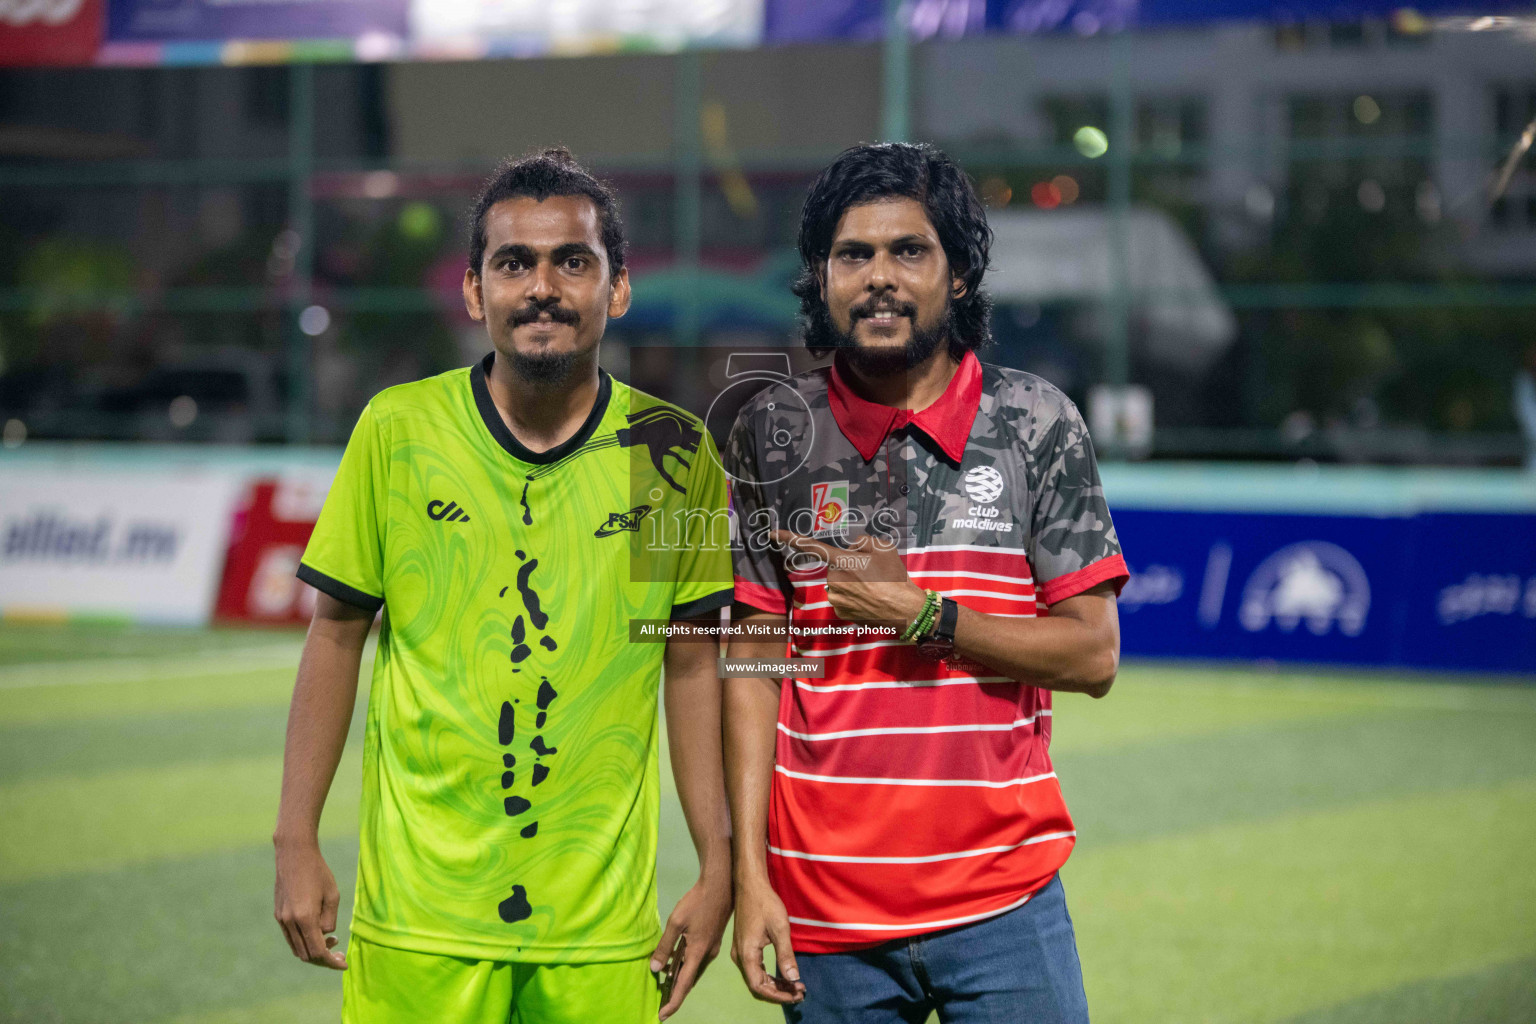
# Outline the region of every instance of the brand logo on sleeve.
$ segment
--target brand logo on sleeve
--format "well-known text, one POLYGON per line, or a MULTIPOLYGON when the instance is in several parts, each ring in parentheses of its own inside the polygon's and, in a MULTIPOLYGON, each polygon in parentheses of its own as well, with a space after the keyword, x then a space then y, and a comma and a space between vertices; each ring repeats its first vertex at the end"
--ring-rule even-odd
POLYGON ((429 517, 435 521, 462 522, 470 522, 470 517, 465 510, 452 501, 445 503, 443 501, 434 499, 428 503, 426 511, 429 517))

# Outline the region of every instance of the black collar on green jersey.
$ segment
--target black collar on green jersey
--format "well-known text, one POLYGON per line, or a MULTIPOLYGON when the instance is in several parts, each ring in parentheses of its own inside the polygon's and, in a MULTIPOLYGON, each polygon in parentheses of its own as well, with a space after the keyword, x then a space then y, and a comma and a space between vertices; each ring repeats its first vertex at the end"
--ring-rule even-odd
POLYGON ((485 425, 492 436, 509 454, 522 461, 534 464, 548 464, 556 462, 573 452, 588 440, 603 417, 610 400, 612 387, 610 374, 600 368, 598 393, 591 411, 581 426, 573 436, 547 451, 535 452, 524 446, 509 430, 489 392, 487 377, 496 355, 493 351, 472 368, 470 377, 475 403, 485 425))

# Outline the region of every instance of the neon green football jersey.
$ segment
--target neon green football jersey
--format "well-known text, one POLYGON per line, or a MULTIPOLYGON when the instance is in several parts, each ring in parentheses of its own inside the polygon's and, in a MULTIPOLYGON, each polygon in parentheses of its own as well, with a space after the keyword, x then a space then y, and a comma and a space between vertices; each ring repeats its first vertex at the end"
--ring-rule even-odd
POLYGON ((609 961, 644 956, 659 938, 655 878, 659 802, 657 698, 665 643, 631 639, 631 621, 696 617, 727 605, 732 594, 725 480, 709 435, 696 417, 601 374, 599 396, 590 415, 572 439, 545 453, 530 452, 505 427, 486 386, 485 363, 383 391, 372 400, 357 424, 302 561, 299 577, 342 601, 385 612, 366 723, 359 865, 352 930, 376 944, 466 958, 551 963, 609 961))

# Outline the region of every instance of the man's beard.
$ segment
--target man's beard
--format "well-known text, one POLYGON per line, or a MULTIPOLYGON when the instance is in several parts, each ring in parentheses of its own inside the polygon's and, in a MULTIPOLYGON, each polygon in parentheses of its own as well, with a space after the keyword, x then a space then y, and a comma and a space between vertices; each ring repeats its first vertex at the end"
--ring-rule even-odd
POLYGON ((934 325, 926 327, 918 321, 912 304, 902 305, 901 310, 911 323, 911 331, 908 341, 900 348, 861 346, 852 333, 862 316, 857 308, 849 331, 845 333, 839 330, 828 314, 826 325, 836 353, 853 370, 868 377, 884 377, 908 371, 926 361, 949 337, 953 329, 952 304, 947 298, 944 310, 934 325))
MULTIPOLYGON (((520 379, 533 384, 558 384, 566 380, 575 368, 576 356, 573 352, 549 352, 527 353, 519 351, 513 344, 511 352, 511 368, 520 379)), ((541 302, 536 300, 509 316, 509 324, 512 328, 537 322, 542 315, 548 315, 553 322, 565 324, 574 328, 580 324, 580 316, 576 311, 560 305, 558 298, 541 302)))
POLYGON ((515 375, 528 383, 545 384, 557 384, 566 380, 575 368, 576 352, 555 352, 524 353, 514 347, 511 352, 510 366, 515 375))

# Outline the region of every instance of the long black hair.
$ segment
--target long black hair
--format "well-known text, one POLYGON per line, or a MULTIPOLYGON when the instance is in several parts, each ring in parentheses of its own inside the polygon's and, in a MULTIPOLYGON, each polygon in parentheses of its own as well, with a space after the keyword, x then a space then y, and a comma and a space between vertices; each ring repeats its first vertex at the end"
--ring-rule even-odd
POLYGON ((580 165, 566 147, 551 147, 518 159, 504 161, 486 182, 474 200, 470 216, 469 268, 479 275, 486 245, 485 216, 492 205, 511 198, 528 197, 541 201, 553 196, 582 196, 592 201, 599 214, 602 241, 606 251, 610 280, 624 268, 627 245, 616 194, 611 188, 580 165))
POLYGON ((813 181, 803 207, 798 239, 802 268, 791 289, 801 302, 800 314, 805 343, 813 354, 822 355, 836 347, 837 336, 822 291, 822 277, 836 227, 847 208, 887 198, 908 197, 922 204, 939 237, 953 276, 959 277, 966 287, 963 296, 952 300, 948 336, 949 353, 956 359, 990 341, 991 300, 979 289, 989 261, 992 232, 987 223, 984 208, 968 175, 943 152, 927 144, 888 143, 858 145, 845 150, 813 181))

